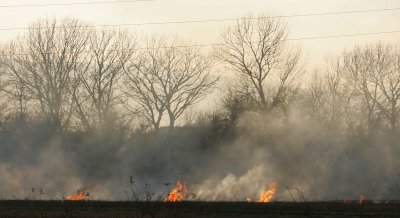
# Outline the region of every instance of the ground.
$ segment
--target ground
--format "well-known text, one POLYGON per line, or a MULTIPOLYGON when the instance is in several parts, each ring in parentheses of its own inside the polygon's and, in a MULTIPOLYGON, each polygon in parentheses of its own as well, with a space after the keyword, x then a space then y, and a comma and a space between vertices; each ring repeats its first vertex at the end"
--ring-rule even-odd
POLYGON ((126 217, 210 217, 214 218, 231 217, 283 217, 287 218, 296 217, 400 217, 400 202, 366 202, 363 204, 359 204, 355 201, 346 204, 341 202, 319 202, 297 203, 282 202, 262 203, 232 202, 178 202, 174 203, 154 202, 120 202, 98 201, 42 201, 15 200, 11 201, 0 201, 0 217, 24 217, 28 218, 61 217, 109 217, 113 218, 126 217))

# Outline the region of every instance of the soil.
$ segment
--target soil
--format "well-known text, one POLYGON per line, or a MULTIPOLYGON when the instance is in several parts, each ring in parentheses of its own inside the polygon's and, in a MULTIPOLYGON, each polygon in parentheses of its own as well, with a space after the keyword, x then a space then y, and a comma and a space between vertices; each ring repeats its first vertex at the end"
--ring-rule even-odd
POLYGON ((357 201, 353 201, 345 203, 341 202, 308 202, 304 203, 286 202, 257 203, 239 202, 202 202, 188 201, 171 203, 165 202, 138 202, 96 201, 41 201, 19 200, 8 200, 6 201, 0 201, 0 217, 36 217, 40 218, 49 217, 109 217, 113 218, 140 217, 208 217, 216 218, 225 217, 283 217, 287 218, 296 217, 394 217, 400 217, 400 202, 395 201, 387 202, 375 202, 367 201, 362 204, 358 204, 357 201))

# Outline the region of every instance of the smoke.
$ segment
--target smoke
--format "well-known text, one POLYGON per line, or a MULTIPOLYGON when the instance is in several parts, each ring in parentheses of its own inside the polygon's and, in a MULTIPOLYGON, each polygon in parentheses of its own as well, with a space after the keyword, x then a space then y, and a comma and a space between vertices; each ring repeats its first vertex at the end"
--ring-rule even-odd
POLYGON ((362 194, 368 199, 385 199, 398 197, 395 193, 391 193, 392 184, 398 182, 399 152, 398 141, 377 134, 372 137, 340 138, 336 132, 324 129, 299 111, 290 114, 287 119, 272 114, 268 116, 251 113, 243 114, 237 124, 226 127, 211 119, 203 124, 175 128, 175 130, 161 129, 159 134, 145 133, 137 133, 130 136, 113 132, 101 135, 97 134, 77 133, 65 136, 51 135, 44 135, 34 131, 37 127, 16 128, 2 132, 0 167, 0 192, 2 197, 22 199, 28 198, 59 199, 84 188, 89 192, 92 199, 119 200, 132 199, 130 176, 134 179, 133 190, 144 199, 146 186, 154 195, 155 200, 159 194, 165 196, 178 179, 187 182, 189 191, 196 195, 196 200, 215 201, 240 201, 248 198, 257 199, 261 191, 273 183, 277 183, 278 191, 273 199, 283 201, 301 200, 298 196, 299 189, 307 200, 336 200, 345 198, 356 199, 362 194), (37 192, 41 188, 45 192, 41 195, 37 192))
POLYGON ((198 195, 199 199, 215 201, 243 200, 247 197, 253 197, 258 195, 260 190, 264 190, 266 184, 272 183, 271 178, 268 178, 268 173, 265 171, 265 167, 261 164, 250 169, 243 175, 239 176, 239 177, 231 173, 227 173, 225 177, 212 176, 204 181, 193 189, 198 190, 198 195))

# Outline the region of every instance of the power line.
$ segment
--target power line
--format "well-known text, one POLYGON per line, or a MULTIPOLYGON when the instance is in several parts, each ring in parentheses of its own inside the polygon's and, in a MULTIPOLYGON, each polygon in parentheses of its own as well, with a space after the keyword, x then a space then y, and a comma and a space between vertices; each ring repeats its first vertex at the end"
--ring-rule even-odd
MULTIPOLYGON (((289 41, 312 40, 320 39, 335 38, 352 37, 359 36, 374 35, 389 34, 396 33, 400 33, 400 30, 394 30, 392 31, 371 32, 365 33, 345 34, 335 35, 317 36, 311 37, 291 38, 285 39, 289 41)), ((157 47, 153 49, 158 49, 179 48, 200 47, 221 46, 229 44, 227 43, 210 43, 208 44, 197 44, 185 45, 173 46, 157 47)), ((14 56, 23 56, 30 55, 32 54, 26 53, 17 53, 11 54, 13 53, 9 54, 0 54, 0 57, 13 55, 14 56)), ((133 49, 135 50, 147 50, 150 48, 145 48, 141 48, 133 49)), ((108 51, 116 51, 118 50, 112 49, 106 50, 108 51)), ((126 50, 133 50, 131 49, 123 49, 126 50)), ((89 51, 84 51, 87 52, 91 52, 89 51)))
POLYGON ((286 39, 290 41, 303 40, 311 40, 318 39, 335 38, 349 37, 358 36, 374 35, 387 34, 396 33, 400 33, 400 30, 394 30, 392 31, 385 31, 377 32, 361 33, 349 34, 331 35, 323 36, 307 37, 286 39))
POLYGON ((0 5, 0 8, 9 8, 28 7, 38 7, 57 6, 62 6, 81 5, 85 5, 104 4, 108 4, 123 3, 127 3, 142 2, 155 1, 153 0, 118 0, 116 1, 96 1, 84 2, 80 2, 60 3, 55 3, 35 4, 28 4, 8 5, 0 5))
POLYGON ((120 24, 113 24, 97 25, 100 26, 132 26, 149 25, 153 25, 176 24, 194 23, 215 22, 219 22, 230 21, 243 20, 266 19, 288 18, 297 17, 319 16, 332 15, 348 14, 359 13, 381 12, 386 11, 393 11, 400 10, 400 6, 395 8, 384 8, 380 9, 360 10, 345 11, 331 12, 317 13, 301 14, 285 15, 271 16, 251 17, 233 18, 213 19, 193 20, 177 21, 155 22, 134 23, 120 24))
MULTIPOLYGON (((400 33, 400 30, 395 30, 391 31, 387 31, 375 32, 363 33, 347 34, 333 35, 319 36, 309 37, 291 38, 285 39, 288 41, 292 41, 311 40, 321 39, 334 38, 353 37, 357 36, 376 35, 387 34, 396 33, 400 33)), ((183 45, 179 46, 161 47, 156 47, 162 49, 173 48, 178 47, 176 48, 195 47, 203 47, 218 46, 222 46, 228 44, 226 43, 212 43, 208 44, 201 44, 183 45)), ((145 50, 148 48, 140 48, 137 50, 145 50)))
MULTIPOLYGON (((335 15, 346 14, 365 13, 378 12, 391 11, 395 11, 400 10, 400 7, 393 8, 388 8, 376 9, 362 10, 342 11, 332 12, 316 13, 300 14, 286 15, 272 16, 252 17, 232 18, 214 19, 192 20, 175 21, 155 22, 132 23, 110 24, 89 25, 75 26, 59 26, 54 28, 62 28, 85 27, 112 27, 133 26, 156 25, 179 24, 195 23, 218 22, 230 21, 243 20, 268 19, 286 18, 303 17, 318 16, 335 15)), ((13 27, 9 28, 0 28, 0 31, 21 30, 31 29, 28 27, 13 27)), ((146 1, 155 1, 153 0, 136 0, 134 1, 113 1, 116 2, 125 2, 146 1)), ((113 2, 108 2, 111 3, 113 2)))

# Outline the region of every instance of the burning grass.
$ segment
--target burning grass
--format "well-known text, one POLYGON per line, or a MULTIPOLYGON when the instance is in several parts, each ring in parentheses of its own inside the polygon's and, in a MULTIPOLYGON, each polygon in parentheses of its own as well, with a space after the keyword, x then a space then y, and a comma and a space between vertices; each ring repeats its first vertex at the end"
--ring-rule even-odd
POLYGON ((77 190, 73 195, 69 195, 65 197, 65 200, 72 201, 81 201, 86 200, 89 196, 89 192, 85 192, 85 189, 80 189, 82 190, 77 190))
POLYGON ((269 188, 261 193, 260 197, 259 198, 258 202, 262 203, 266 203, 271 202, 272 199, 277 191, 277 185, 278 184, 274 183, 270 185, 269 184, 269 188))
POLYGON ((185 181, 182 186, 181 182, 178 179, 176 185, 170 192, 169 192, 167 196, 164 200, 166 202, 175 202, 180 201, 188 197, 189 192, 187 188, 187 184, 185 181))
POLYGON ((244 200, 247 202, 254 202, 263 203, 267 203, 271 202, 271 201, 275 195, 278 189, 277 184, 275 183, 271 183, 266 189, 260 193, 259 199, 256 201, 252 201, 254 200, 249 197, 248 197, 244 200))

